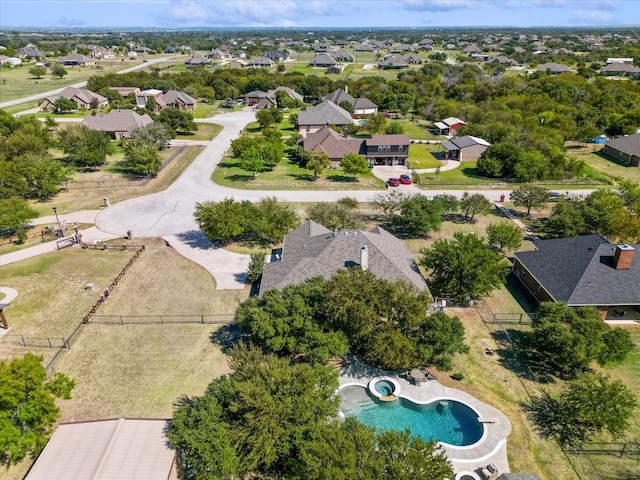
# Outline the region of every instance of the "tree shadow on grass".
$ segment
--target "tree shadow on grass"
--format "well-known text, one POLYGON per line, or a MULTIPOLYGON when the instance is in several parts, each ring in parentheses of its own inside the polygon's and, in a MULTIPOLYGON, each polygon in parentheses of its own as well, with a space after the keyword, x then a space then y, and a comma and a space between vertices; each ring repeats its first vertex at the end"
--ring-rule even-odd
POLYGON ((507 328, 504 330, 497 330, 492 333, 493 338, 500 347, 497 352, 499 355, 499 362, 506 368, 516 373, 519 377, 533 382, 544 383, 551 383, 555 382, 554 371, 547 359, 533 349, 531 343, 531 333, 513 328, 507 328))
POLYGON ((225 179, 228 180, 236 182, 249 182, 254 180, 256 178, 251 174, 234 174, 232 175, 226 176, 225 179))
POLYGON ((327 180, 332 182, 341 183, 354 183, 358 182, 358 181, 357 177, 350 176, 338 174, 334 174, 332 175, 327 175, 327 180))
POLYGON ((242 330, 237 324, 231 323, 220 327, 210 335, 210 341, 214 344, 219 346, 223 353, 227 353, 229 349, 233 347, 242 337, 242 330))
POLYGON ((298 181, 302 181, 313 182, 314 178, 312 174, 298 173, 300 174, 290 174, 291 177, 298 181))

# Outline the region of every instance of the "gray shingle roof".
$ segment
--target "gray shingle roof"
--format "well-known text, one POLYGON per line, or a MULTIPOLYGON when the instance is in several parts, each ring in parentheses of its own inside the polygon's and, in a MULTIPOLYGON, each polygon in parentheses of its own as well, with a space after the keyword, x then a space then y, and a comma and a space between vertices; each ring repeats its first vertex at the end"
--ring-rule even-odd
POLYGON ((331 66, 337 63, 335 59, 331 55, 325 54, 318 54, 309 60, 308 64, 311 66, 331 66))
POLYGON ((609 140, 605 142, 605 145, 613 148, 627 154, 632 155, 640 155, 640 134, 634 134, 609 140))
POLYGON ((377 108, 377 105, 373 102, 367 98, 363 97, 359 97, 361 98, 356 98, 354 104, 354 109, 360 109, 377 108))
POLYGON ((368 147, 369 146, 392 145, 410 145, 410 137, 406 134, 381 134, 379 135, 374 135, 370 138, 365 140, 368 147))
POLYGON ((325 127, 316 132, 307 134, 307 137, 301 142, 304 150, 307 151, 323 152, 327 154, 329 158, 334 161, 340 160, 349 153, 354 153, 359 154, 362 150, 364 141, 360 139, 346 138, 336 132, 331 128, 325 127))
POLYGON ((328 100, 332 102, 337 105, 340 105, 341 102, 346 101, 353 105, 355 102, 355 98, 349 94, 349 93, 342 89, 336 89, 327 96, 322 100, 328 100))
POLYGON ((403 242, 379 227, 367 232, 355 230, 347 230, 332 232, 323 226, 309 220, 300 227, 284 237, 281 261, 266 264, 264 271, 260 291, 261 295, 270 288, 282 289, 286 286, 301 283, 308 279, 320 276, 328 278, 337 270, 360 264, 360 251, 362 246, 367 246, 369 253, 369 270, 378 277, 391 281, 404 280, 420 291, 427 290, 427 286, 417 267, 414 259, 409 252, 403 242))
POLYGON ((106 114, 100 114, 90 115, 84 118, 81 123, 91 129, 100 131, 111 132, 126 132, 128 137, 135 129, 144 127, 153 123, 153 120, 146 114, 140 115, 132 110, 112 110, 106 114))
POLYGON ((183 103, 187 105, 194 105, 198 102, 192 97, 186 93, 174 90, 168 90, 161 98, 166 105, 177 103, 175 102, 183 103))
POLYGON ((548 70, 553 73, 570 73, 571 69, 564 64, 560 64, 553 62, 549 62, 538 66, 537 69, 538 72, 545 72, 548 70))
POLYGON ((65 98, 71 100, 77 98, 86 104, 90 104, 95 97, 99 105, 103 103, 108 102, 107 98, 101 95, 91 91, 87 89, 81 89, 73 87, 66 87, 60 94, 51 96, 46 99, 53 103, 59 98, 65 98))
MULTIPOLYGON (((527 252, 516 252, 515 256, 556 301, 561 301, 573 306, 589 305, 596 306, 619 305, 640 305, 640 258, 634 258, 628 270, 615 270, 613 259, 616 246, 599 235, 582 236, 538 241, 535 245, 539 250, 527 252)), ((640 247, 632 245, 636 250, 635 256, 640 255, 640 247)))
POLYGON ((332 102, 327 100, 313 107, 309 108, 305 111, 300 111, 298 115, 298 124, 302 126, 309 125, 323 125, 327 124, 332 125, 348 125, 353 123, 350 113, 332 102))

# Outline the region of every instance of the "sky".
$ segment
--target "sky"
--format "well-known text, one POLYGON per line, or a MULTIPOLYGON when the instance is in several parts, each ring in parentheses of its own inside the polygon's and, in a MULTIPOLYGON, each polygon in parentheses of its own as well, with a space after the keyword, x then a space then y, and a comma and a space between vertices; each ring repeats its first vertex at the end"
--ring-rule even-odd
POLYGON ((111 27, 171 28, 184 27, 400 27, 514 26, 519 27, 552 26, 578 27, 583 26, 609 26, 640 25, 640 0, 277 0, 59 0, 0 0, 0 28, 21 27, 64 27, 68 28, 111 27))

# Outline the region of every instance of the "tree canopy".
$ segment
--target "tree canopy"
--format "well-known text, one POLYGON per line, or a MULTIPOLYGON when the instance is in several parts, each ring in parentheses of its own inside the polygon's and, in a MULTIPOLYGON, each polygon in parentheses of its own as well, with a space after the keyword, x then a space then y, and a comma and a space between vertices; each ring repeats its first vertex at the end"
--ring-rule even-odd
POLYGON ((200 228, 211 241, 224 243, 238 239, 245 239, 259 241, 268 243, 281 241, 286 233, 298 225, 298 220, 295 213, 288 205, 278 202, 274 196, 262 199, 256 203, 245 201, 238 202, 231 198, 218 202, 213 201, 197 203, 194 215, 200 228))
POLYGON ((492 246, 501 252, 505 249, 512 251, 517 250, 520 246, 522 242, 523 234, 522 230, 518 226, 511 222, 490 223, 486 229, 488 240, 488 244, 492 246))
POLYGON ((460 302, 466 304, 472 299, 488 295, 491 291, 504 283, 509 267, 506 261, 486 244, 479 235, 456 232, 452 240, 444 239, 438 240, 429 248, 422 248, 420 262, 425 268, 432 270, 430 277, 430 282, 433 287, 440 295, 449 296, 460 302))
POLYGON ((67 156, 70 162, 77 166, 88 167, 99 166, 105 164, 107 155, 114 153, 114 147, 108 133, 90 129, 83 125, 73 125, 69 127, 61 130, 58 134, 58 145, 67 156))
POLYGON ((47 380, 45 368, 42 364, 43 357, 28 353, 22 358, 16 358, 9 362, 0 360, 0 464, 9 465, 17 462, 30 454, 36 456, 47 442, 52 426, 59 416, 59 407, 55 404, 56 399, 69 399, 76 383, 60 372, 47 380))
POLYGON ((635 347, 628 331, 617 328, 613 329, 603 321, 599 311, 592 307, 572 308, 561 302, 546 302, 541 304, 533 323, 532 345, 542 356, 555 372, 561 375, 574 376, 588 369, 594 360, 603 365, 622 361, 631 350, 635 347))
POLYGON ((515 206, 527 208, 527 217, 530 213, 531 208, 539 209, 551 200, 550 199, 549 192, 545 188, 530 184, 526 184, 517 187, 510 193, 510 199, 514 204, 515 206))
POLYGON ((202 397, 183 397, 178 401, 167 435, 171 446, 180 452, 186 479, 222 479, 232 477, 243 478, 250 474, 276 478, 315 480, 369 480, 375 478, 382 480, 443 480, 452 476, 453 471, 444 451, 432 441, 427 442, 411 437, 409 432, 379 432, 350 418, 342 423, 327 420, 337 418, 339 397, 334 394, 338 385, 336 368, 290 362, 272 355, 264 355, 259 349, 240 344, 231 349, 229 364, 235 371, 232 375, 212 381, 202 397))
POLYGON ((341 167, 345 174, 355 177, 359 174, 369 173, 369 165, 366 159, 358 154, 353 153, 349 153, 341 159, 341 167))

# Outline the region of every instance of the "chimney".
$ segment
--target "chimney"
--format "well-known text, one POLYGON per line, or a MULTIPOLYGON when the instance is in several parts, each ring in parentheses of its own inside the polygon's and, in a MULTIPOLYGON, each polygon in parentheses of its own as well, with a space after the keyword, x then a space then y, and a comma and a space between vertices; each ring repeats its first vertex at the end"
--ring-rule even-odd
POLYGON ((369 268, 369 260, 368 247, 366 246, 362 246, 360 250, 360 263, 362 270, 367 271, 369 268))
POLYGON ((344 88, 345 93, 348 93, 348 85, 345 85, 345 90, 344 88))
POLYGON ((635 250, 633 246, 625 244, 616 246, 614 256, 614 263, 616 270, 622 270, 620 269, 628 270, 631 266, 635 250))
POLYGON ((343 128, 343 136, 344 138, 348 138, 348 129, 345 125, 343 128))

